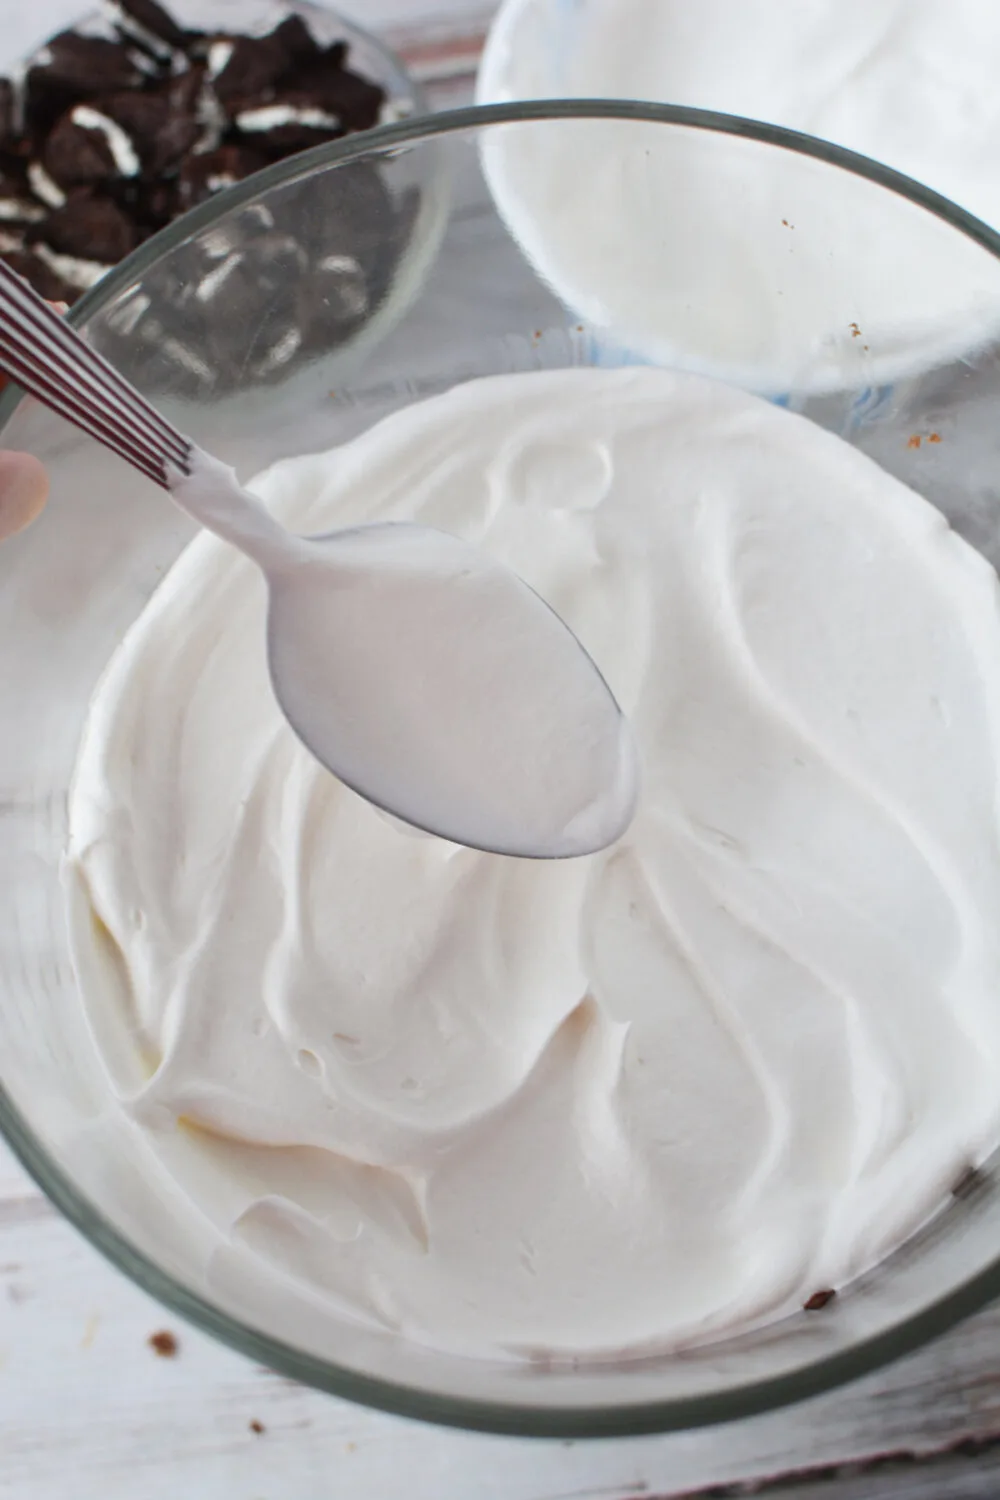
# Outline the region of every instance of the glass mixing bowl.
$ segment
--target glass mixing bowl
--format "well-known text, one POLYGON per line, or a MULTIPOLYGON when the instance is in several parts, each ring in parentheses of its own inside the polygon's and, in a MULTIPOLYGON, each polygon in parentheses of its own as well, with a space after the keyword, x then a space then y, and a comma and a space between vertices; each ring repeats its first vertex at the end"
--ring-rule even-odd
MULTIPOLYGON (((506 228, 483 174, 498 152, 523 163, 571 141, 580 170, 566 192, 588 192, 607 253, 627 268, 652 255, 678 308, 720 302, 731 257, 727 222, 753 252, 754 287, 793 373, 783 386, 742 348, 743 377, 858 445, 932 501, 994 563, 1000 562, 1000 341, 1000 237, 921 186, 832 146, 764 125, 683 109, 606 101, 476 108, 392 125, 297 157, 220 195, 145 245, 79 302, 71 319, 186 431, 247 476, 276 459, 345 441, 390 411, 469 377, 514 370, 650 359, 641 328, 564 305, 506 228), (588 168, 596 149, 618 143, 642 170, 648 217, 616 222, 588 168), (832 321, 828 339, 803 338, 779 309, 808 267, 832 321), (919 290, 917 355, 883 328, 882 311, 905 282, 919 290), (830 337, 855 351, 849 379, 830 380, 830 337), (327 253, 304 261, 294 251, 303 234, 319 235, 327 253), (763 193, 774 212, 756 242, 763 193), (264 234, 275 254, 270 273, 257 241, 264 234)), ((332 1346, 293 1291, 277 1319, 234 1284, 211 1294, 150 1173, 110 1145, 96 1153, 88 1143, 107 1085, 85 1022, 68 951, 60 861, 66 838, 67 794, 87 702, 110 655, 194 529, 166 497, 75 431, 9 391, 0 410, 5 444, 35 451, 52 474, 51 502, 40 520, 0 553, 0 1126, 17 1155, 60 1209, 113 1263, 176 1312, 257 1360, 319 1388, 401 1413, 490 1431, 577 1436, 681 1428, 746 1416, 830 1387, 917 1347, 1000 1292, 1000 1180, 993 1162, 957 1182, 950 1203, 906 1246, 822 1309, 679 1356, 577 1366, 479 1362, 450 1356, 344 1321, 332 1346)), ((724 327, 710 355, 678 342, 675 360, 701 366, 732 354, 724 327)))

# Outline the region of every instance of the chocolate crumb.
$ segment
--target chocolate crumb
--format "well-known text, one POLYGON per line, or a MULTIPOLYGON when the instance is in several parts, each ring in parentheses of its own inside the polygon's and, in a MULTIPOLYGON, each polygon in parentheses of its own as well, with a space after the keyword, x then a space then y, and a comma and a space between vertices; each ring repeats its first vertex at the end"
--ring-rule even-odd
POLYGON ((835 1298, 836 1294, 835 1290, 831 1289, 827 1289, 814 1292, 803 1305, 805 1311, 814 1311, 819 1310, 825 1307, 835 1298))
POLYGON ((249 1423, 249 1430, 255 1434, 262 1435, 266 1430, 264 1424, 257 1419, 252 1419, 249 1423))
POLYGON ((969 1167, 961 1175, 952 1187, 951 1192, 954 1197, 960 1199, 968 1197, 980 1187, 984 1180, 984 1175, 977 1167, 969 1167))
POLYGON ((178 1340, 174 1334, 166 1330, 161 1330, 150 1335, 148 1342, 150 1346, 159 1357, 168 1358, 174 1358, 178 1351, 178 1340))

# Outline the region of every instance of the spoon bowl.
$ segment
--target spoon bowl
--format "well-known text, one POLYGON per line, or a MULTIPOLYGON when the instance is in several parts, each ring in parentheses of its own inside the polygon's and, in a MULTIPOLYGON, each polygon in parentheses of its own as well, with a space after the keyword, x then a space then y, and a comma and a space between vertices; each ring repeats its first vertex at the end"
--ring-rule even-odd
POLYGON ((561 858, 591 853, 615 841, 631 822, 638 795, 638 761, 632 733, 599 669, 567 626, 518 576, 472 544, 432 528, 403 524, 374 525, 306 539, 285 531, 238 483, 233 471, 187 440, 10 269, 0 262, 0 366, 30 392, 166 489, 188 514, 256 561, 269 584, 268 656, 274 696, 296 735, 320 763, 370 802, 420 829, 470 847, 529 858, 561 858))
POLYGON ((565 625, 519 577, 479 549, 445 532, 400 522, 307 539, 293 567, 269 569, 268 655, 274 693, 297 736, 352 789, 395 816, 453 841, 498 853, 544 858, 584 855, 618 838, 633 816, 637 780, 632 734, 591 659, 565 625), (369 703, 372 682, 379 682, 379 694, 369 703), (364 715, 351 712, 358 701, 366 704, 364 715))

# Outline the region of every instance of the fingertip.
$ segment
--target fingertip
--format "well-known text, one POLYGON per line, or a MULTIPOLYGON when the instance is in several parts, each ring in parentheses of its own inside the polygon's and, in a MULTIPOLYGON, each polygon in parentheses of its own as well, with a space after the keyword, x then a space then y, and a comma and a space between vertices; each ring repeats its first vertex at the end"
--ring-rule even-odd
POLYGON ((0 449, 0 539, 14 535, 32 522, 43 508, 48 495, 49 485, 48 476, 42 462, 32 454, 0 449))

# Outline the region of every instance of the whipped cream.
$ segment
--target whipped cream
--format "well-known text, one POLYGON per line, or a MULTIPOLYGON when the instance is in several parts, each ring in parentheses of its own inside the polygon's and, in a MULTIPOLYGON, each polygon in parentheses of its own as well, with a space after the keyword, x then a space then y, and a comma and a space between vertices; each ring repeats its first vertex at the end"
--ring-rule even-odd
POLYGON ((310 1342, 334 1355, 345 1315, 468 1356, 581 1358, 684 1347, 785 1314, 876 1262, 924 1220, 1000 1137, 1000 838, 1000 593, 995 572, 921 499, 846 444, 803 419, 721 384, 653 369, 567 370, 478 379, 388 418, 340 451, 278 463, 253 486, 273 514, 301 531, 409 517, 481 544, 524 576, 581 636, 633 723, 645 765, 638 815, 616 847, 575 862, 541 863, 480 854, 400 827, 321 770, 296 741, 271 698, 261 649, 266 591, 253 566, 203 534, 178 561, 120 647, 93 701, 71 797, 70 912, 81 990, 109 1078, 104 1130, 130 1133, 159 1164, 174 1220, 212 1287, 248 1286, 273 1325, 307 1305, 310 1342))
MULTIPOLYGON (((663 125, 603 120, 493 128, 482 137, 483 164, 500 211, 539 271, 569 306, 643 357, 718 375, 766 393, 815 392, 893 380, 947 361, 996 337, 1000 320, 1000 271, 993 259, 924 211, 851 174, 762 144, 663 125)), ((994 85, 1000 60, 1000 10, 971 0, 811 0, 703 0, 506 0, 495 18, 480 67, 478 102, 560 97, 644 99, 754 117, 828 139, 885 163, 927 184, 994 226, 1000 226, 1000 100, 994 85)))

